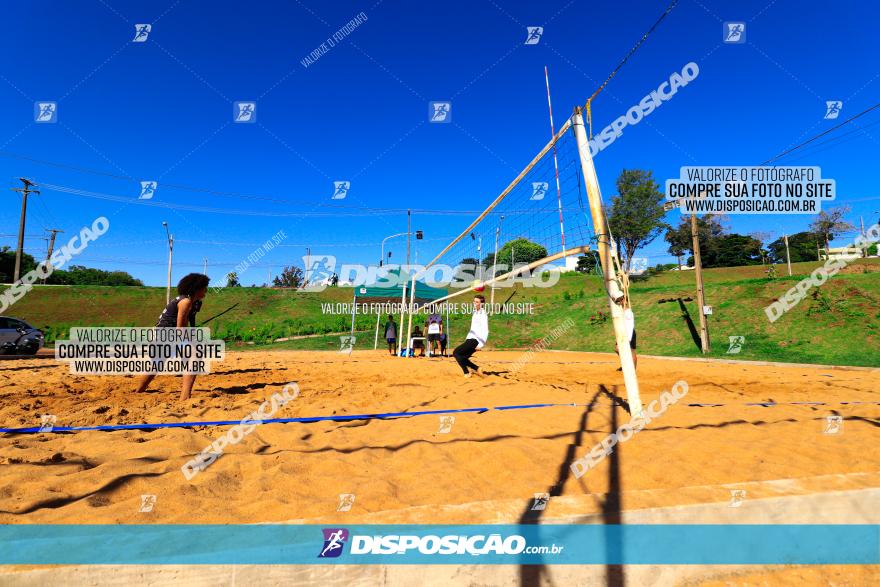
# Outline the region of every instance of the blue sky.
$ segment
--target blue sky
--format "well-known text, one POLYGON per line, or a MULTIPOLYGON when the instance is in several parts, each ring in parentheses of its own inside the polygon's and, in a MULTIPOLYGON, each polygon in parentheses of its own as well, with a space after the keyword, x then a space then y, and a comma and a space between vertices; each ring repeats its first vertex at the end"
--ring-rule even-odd
MULTIPOLYGON (((123 269, 153 285, 165 284, 165 220, 175 235, 175 280, 207 261, 216 283, 259 244, 283 229, 289 238, 241 276, 243 284, 262 283, 283 264, 300 263, 306 246, 345 262, 376 263, 382 238, 406 230, 406 213, 374 214, 361 208, 482 210, 546 142, 549 134, 543 68, 549 65, 556 125, 588 97, 665 8, 667 2, 621 0, 521 2, 470 1, 436 4, 387 0, 376 2, 129 2, 100 0, 7 4, 0 41, 5 60, 0 65, 0 179, 15 188, 21 175, 40 183, 124 198, 113 202, 45 189, 29 201, 26 249, 40 258, 45 254, 44 228, 64 229, 59 244, 100 215, 109 216, 112 229, 74 262, 107 269, 123 269), (308 68, 300 61, 361 11, 368 19, 308 68), (153 203, 265 214, 261 216, 164 208, 137 203, 140 179, 160 182, 153 203), (452 101, 453 124, 428 124, 428 101, 452 101), (35 124, 33 101, 58 101, 58 124, 35 124), (233 124, 233 101, 257 101, 256 124, 233 124), (334 179, 352 181, 347 199, 331 203, 334 179), (147 42, 132 43, 136 23, 153 24, 147 42), (540 43, 525 46, 526 26, 544 26, 540 43)), ((880 54, 873 29, 880 12, 874 4, 847 0, 831 3, 790 1, 682 1, 593 103, 594 130, 601 129, 691 60, 699 64, 700 76, 595 158, 604 198, 615 194, 614 181, 622 168, 650 169, 661 184, 685 165, 755 165, 880 101, 880 54), (746 21, 746 44, 722 44, 722 21, 746 21), (825 100, 843 100, 841 119, 825 121, 825 100)), ((837 182, 838 203, 852 205, 851 221, 873 223, 880 217, 880 193, 870 175, 880 153, 880 108, 826 138, 841 137, 776 162, 782 164, 816 165, 837 182)), ((469 215, 415 215, 413 226, 426 232, 418 252, 423 262, 470 222, 469 215)), ((730 216, 730 229, 739 232, 770 231, 776 236, 805 229, 809 216, 730 216)), ((16 245, 20 199, 8 190, 0 214, 0 245, 16 245)), ((653 263, 670 261, 660 238, 644 252, 653 263)), ((403 239, 390 241, 396 262, 404 257, 403 239)))

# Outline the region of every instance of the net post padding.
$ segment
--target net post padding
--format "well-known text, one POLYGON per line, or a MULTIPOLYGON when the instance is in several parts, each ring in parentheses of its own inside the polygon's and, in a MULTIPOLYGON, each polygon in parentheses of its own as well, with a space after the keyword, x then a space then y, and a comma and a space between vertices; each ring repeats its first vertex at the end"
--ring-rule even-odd
POLYGON ((631 417, 642 416, 642 407, 634 362, 629 350, 630 342, 627 337, 624 321, 624 310, 619 302, 626 297, 617 278, 619 274, 614 262, 602 206, 601 193, 580 108, 576 108, 571 119, 590 207, 604 279, 621 367, 624 378, 631 417))

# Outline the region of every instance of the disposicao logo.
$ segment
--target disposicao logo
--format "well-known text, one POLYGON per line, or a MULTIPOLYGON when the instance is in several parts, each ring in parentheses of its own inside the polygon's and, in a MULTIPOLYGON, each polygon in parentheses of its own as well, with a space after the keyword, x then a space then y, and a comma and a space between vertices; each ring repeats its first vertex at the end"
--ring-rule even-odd
POLYGON ((348 540, 349 536, 349 531, 344 528, 326 528, 322 530, 324 537, 323 547, 317 558, 334 558, 338 557, 343 553, 344 545, 348 540))

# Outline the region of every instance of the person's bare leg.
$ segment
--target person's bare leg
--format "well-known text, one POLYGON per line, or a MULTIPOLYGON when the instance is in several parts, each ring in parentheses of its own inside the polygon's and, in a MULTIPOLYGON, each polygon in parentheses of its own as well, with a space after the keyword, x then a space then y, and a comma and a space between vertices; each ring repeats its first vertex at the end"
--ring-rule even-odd
POLYGON ((633 360, 634 368, 637 368, 637 364, 638 360, 636 350, 634 349, 632 349, 632 356, 633 360))
POLYGON ((149 384, 156 376, 151 374, 149 375, 145 375, 141 377, 140 382, 137 389, 136 388, 136 393, 143 393, 147 388, 149 384))
POLYGON ((183 382, 182 389, 180 397, 180 401, 185 401, 190 399, 192 387, 193 387, 196 376, 191 374, 184 374, 183 377, 183 382))

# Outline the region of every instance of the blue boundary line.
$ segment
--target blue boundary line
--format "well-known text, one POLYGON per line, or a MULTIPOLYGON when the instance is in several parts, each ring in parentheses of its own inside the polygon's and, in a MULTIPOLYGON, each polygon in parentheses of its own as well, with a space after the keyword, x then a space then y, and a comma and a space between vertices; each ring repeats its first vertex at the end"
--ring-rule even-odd
MULTIPOLYGON (((512 410, 554 407, 574 407, 580 405, 571 403, 559 404, 547 403, 549 404, 535 404, 469 408, 436 410, 412 412, 398 412, 371 414, 341 415, 289 418, 273 418, 254 422, 259 424, 282 423, 311 423, 323 421, 343 421, 400 418, 405 418, 417 416, 459 413, 481 413, 493 410, 507 411, 512 410)), ((104 431, 137 430, 172 428, 186 428, 198 426, 232 426, 240 424, 243 420, 222 420, 220 421, 188 422, 105 425, 77 427, 67 426, 56 426, 42 432, 51 433, 89 431, 104 431)), ((16 434, 41 433, 41 427, 27 427, 23 428, 0 428, 0 433, 16 434)))
MULTIPOLYGON (((493 410, 504 411, 553 407, 588 407, 596 404, 557 403, 547 403, 543 404, 533 404, 453 409, 406 412, 396 412, 372 414, 339 415, 290 418, 275 418, 252 422, 256 424, 287 423, 312 423, 324 421, 346 422, 344 421, 401 418, 418 416, 460 413, 482 413, 493 410)), ((65 432, 99 431, 142 430, 170 428, 187 428, 199 426, 232 426, 240 424, 243 420, 223 420, 217 421, 161 423, 125 424, 75 427, 69 426, 55 426, 48 430, 43 430, 39 427, 9 428, 0 428, 0 434, 60 433, 65 432)), ((880 405, 880 402, 856 401, 835 403, 817 402, 753 402, 741 404, 747 406, 773 407, 785 405, 827 406, 834 405, 880 405)), ((688 403, 686 407, 720 407, 736 404, 714 403, 688 403)))

